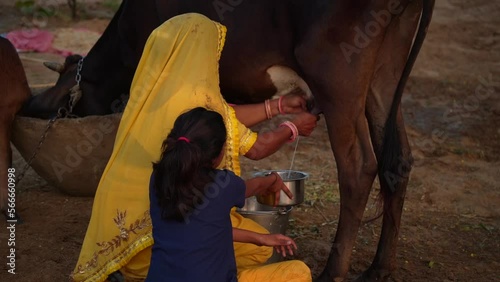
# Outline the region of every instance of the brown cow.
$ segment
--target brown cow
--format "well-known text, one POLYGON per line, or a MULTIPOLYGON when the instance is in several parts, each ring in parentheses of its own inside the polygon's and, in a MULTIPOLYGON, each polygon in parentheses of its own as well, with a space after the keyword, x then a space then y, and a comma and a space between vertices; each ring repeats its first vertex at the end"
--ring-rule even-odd
POLYGON ((18 217, 13 212, 13 204, 8 205, 8 197, 15 189, 11 181, 15 180, 13 168, 11 168, 12 162, 12 151, 10 145, 10 140, 12 124, 16 114, 20 109, 22 105, 29 97, 31 93, 28 84, 24 69, 19 57, 13 45, 6 39, 0 36, 0 94, 1 92, 0 102, 0 136, 0 209, 7 217, 7 219, 14 219, 18 217))
POLYGON ((250 1, 236 0, 216 1, 190 0, 152 1, 124 0, 105 32, 83 61, 78 57, 69 57, 64 66, 54 68, 62 73, 57 85, 41 95, 31 99, 24 109, 24 114, 34 116, 49 116, 68 103, 68 89, 74 85, 77 72, 76 62, 83 62, 81 86, 83 96, 75 108, 75 114, 82 115, 111 113, 122 95, 127 92, 145 42, 151 31, 164 21, 176 15, 188 12, 199 12, 228 26, 227 42, 220 63, 221 91, 229 102, 252 102, 261 101, 282 90, 282 86, 292 85, 304 92, 313 94, 318 108, 324 113, 333 152, 337 163, 341 205, 338 227, 326 267, 318 279, 322 281, 342 281, 348 272, 352 250, 374 179, 378 175, 384 200, 383 227, 375 259, 359 280, 373 281, 386 280, 396 266, 396 246, 406 188, 412 160, 400 107, 401 98, 405 84, 423 41, 432 13, 435 0, 334 0, 330 1, 316 0, 256 0, 250 1))

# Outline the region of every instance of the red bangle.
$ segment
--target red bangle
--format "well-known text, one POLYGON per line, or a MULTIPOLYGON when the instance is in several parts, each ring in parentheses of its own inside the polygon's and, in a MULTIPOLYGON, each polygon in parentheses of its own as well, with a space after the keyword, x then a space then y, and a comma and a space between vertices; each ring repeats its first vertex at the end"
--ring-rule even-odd
POLYGON ((280 96, 278 102, 278 109, 280 114, 285 114, 285 112, 283 110, 282 105, 282 101, 284 96, 280 96))
POLYGON ((298 130, 295 124, 289 121, 286 121, 282 123, 281 122, 280 127, 284 126, 288 127, 292 131, 292 135, 289 140, 288 143, 292 142, 297 138, 298 134, 298 130))

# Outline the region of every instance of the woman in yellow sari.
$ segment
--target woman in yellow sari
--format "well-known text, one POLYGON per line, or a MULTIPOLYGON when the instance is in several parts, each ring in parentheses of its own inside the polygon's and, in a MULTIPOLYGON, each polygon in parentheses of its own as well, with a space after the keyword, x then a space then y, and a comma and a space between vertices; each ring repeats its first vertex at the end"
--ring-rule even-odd
MULTIPOLYGON (((223 117, 228 132, 224 158, 219 167, 231 170, 240 176, 239 156, 244 155, 253 159, 260 159, 273 153, 289 140, 294 130, 290 127, 284 126, 259 136, 247 128, 279 112, 276 100, 264 104, 229 106, 220 94, 218 65, 225 38, 225 27, 199 14, 186 14, 170 19, 152 32, 146 44, 132 83, 129 101, 121 119, 112 154, 104 171, 95 196, 91 218, 77 264, 71 276, 74 281, 105 281, 111 273, 119 271, 128 279, 145 279, 148 270, 153 240, 149 211, 148 184, 152 169, 152 162, 157 161, 160 155, 162 141, 171 129, 176 118, 185 111, 200 106, 220 113, 223 117)), ((239 281, 311 281, 309 268, 301 261, 289 261, 267 265, 263 265, 272 253, 272 248, 244 243, 234 243, 239 281)), ((308 136, 316 126, 316 116, 306 113, 304 98, 296 96, 287 96, 281 101, 285 112, 297 114, 292 121, 300 135, 308 136)), ((244 218, 232 209, 231 218, 233 227, 264 233, 269 232, 252 220, 244 218)))

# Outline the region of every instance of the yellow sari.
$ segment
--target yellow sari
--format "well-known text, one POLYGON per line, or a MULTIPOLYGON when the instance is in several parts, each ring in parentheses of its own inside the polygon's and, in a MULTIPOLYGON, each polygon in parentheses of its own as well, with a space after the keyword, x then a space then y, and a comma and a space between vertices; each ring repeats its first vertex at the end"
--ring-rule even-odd
MULTIPOLYGON (((225 149, 225 157, 220 166, 240 174, 239 156, 246 154, 256 141, 257 135, 237 120, 233 108, 227 104, 220 93, 218 63, 224 43, 226 31, 225 27, 199 14, 186 14, 170 19, 152 32, 146 44, 132 83, 129 101, 121 119, 112 154, 102 176, 95 196, 91 218, 76 267, 71 276, 74 281, 103 281, 112 273, 119 270, 128 278, 144 279, 148 271, 153 241, 148 199, 149 179, 152 169, 152 162, 157 161, 160 156, 162 142, 170 131, 176 118, 185 111, 200 106, 216 111, 222 115, 228 132, 225 149)), ((272 248, 239 243, 234 243, 239 275, 243 273, 239 280, 244 281, 245 271, 254 276, 259 272, 252 269, 265 261, 272 255, 272 248)), ((233 226, 262 233, 267 232, 264 228, 252 221, 241 216, 233 209, 231 216, 233 226)))

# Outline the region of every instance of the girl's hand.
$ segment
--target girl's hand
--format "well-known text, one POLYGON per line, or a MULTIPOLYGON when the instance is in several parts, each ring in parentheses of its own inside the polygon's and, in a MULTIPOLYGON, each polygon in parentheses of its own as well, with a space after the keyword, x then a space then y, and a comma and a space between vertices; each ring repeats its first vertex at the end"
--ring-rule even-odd
POLYGON ((278 205, 280 198, 281 191, 285 192, 286 195, 291 199, 293 199, 293 195, 292 193, 285 184, 284 184, 282 179, 277 172, 273 172, 269 175, 265 177, 271 177, 274 179, 272 183, 267 189, 265 193, 262 195, 267 195, 273 193, 275 194, 275 201, 274 206, 278 205))
POLYGON ((283 113, 286 114, 295 114, 308 111, 307 110, 307 102, 305 98, 300 94, 293 94, 293 93, 282 96, 281 101, 281 108, 283 113))
POLYGON ((293 239, 284 235, 280 234, 264 234, 263 233, 261 241, 262 239, 261 245, 274 247, 274 249, 284 257, 286 257, 287 253, 287 249, 290 255, 294 255, 294 250, 296 250, 297 246, 293 239))
POLYGON ((309 136, 316 127, 317 125, 317 121, 319 120, 319 116, 311 114, 307 112, 305 112, 297 114, 291 122, 294 123, 297 128, 299 135, 304 136, 309 136))

